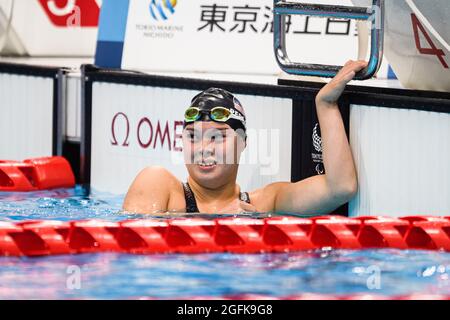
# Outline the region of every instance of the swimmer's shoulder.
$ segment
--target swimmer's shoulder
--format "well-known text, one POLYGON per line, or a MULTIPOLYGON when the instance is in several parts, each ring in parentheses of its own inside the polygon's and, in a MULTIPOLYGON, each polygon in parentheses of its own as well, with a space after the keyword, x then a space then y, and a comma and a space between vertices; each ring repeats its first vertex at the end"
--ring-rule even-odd
POLYGON ((291 184, 290 182, 275 182, 277 183, 272 183, 260 188, 253 191, 249 192, 249 196, 252 204, 256 208, 257 212, 273 212, 275 209, 276 198, 278 195, 280 190, 284 187, 291 184))
POLYGON ((133 184, 136 187, 148 187, 151 185, 155 185, 159 188, 165 189, 165 188, 170 186, 170 184, 175 183, 180 183, 178 179, 169 171, 165 168, 160 166, 148 166, 141 171, 137 176, 133 184))
POLYGON ((164 179, 171 180, 178 180, 170 171, 165 168, 161 166, 149 166, 142 170, 142 174, 145 175, 156 177, 160 177, 164 179))
POLYGON ((167 210, 169 201, 173 192, 179 193, 182 188, 181 182, 169 171, 163 167, 157 166, 149 166, 144 169, 137 175, 129 189, 124 202, 124 208, 126 211, 137 212, 151 212, 161 210, 167 210))

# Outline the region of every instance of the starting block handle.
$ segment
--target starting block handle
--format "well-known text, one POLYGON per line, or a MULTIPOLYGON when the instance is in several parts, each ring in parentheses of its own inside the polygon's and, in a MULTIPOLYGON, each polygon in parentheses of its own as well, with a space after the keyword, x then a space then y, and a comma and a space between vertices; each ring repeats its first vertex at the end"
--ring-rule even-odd
POLYGON ((291 62, 287 54, 286 45, 286 34, 285 30, 286 19, 286 15, 302 15, 323 17, 371 21, 371 50, 369 62, 367 67, 356 74, 355 80, 364 80, 372 78, 378 70, 381 64, 383 55, 384 33, 384 21, 385 15, 384 4, 384 0, 373 0, 373 4, 371 8, 363 7, 324 5, 298 3, 294 2, 274 0, 274 48, 276 59, 281 69, 285 72, 289 74, 324 77, 334 77, 343 66, 340 66, 291 62))

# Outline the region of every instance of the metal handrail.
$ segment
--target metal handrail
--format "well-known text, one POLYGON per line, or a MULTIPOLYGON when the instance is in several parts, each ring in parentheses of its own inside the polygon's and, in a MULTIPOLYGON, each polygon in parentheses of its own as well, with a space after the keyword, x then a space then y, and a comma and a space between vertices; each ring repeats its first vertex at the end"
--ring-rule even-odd
POLYGON ((373 0, 373 4, 371 8, 361 7, 308 4, 286 1, 274 0, 274 47, 276 59, 281 69, 289 74, 324 77, 334 77, 343 66, 316 64, 312 64, 293 62, 289 59, 286 48, 286 15, 300 15, 347 19, 372 21, 371 40, 371 51, 368 66, 356 74, 355 80, 364 80, 372 78, 376 73, 380 67, 383 55, 384 33, 384 21, 385 17, 384 0, 373 0))

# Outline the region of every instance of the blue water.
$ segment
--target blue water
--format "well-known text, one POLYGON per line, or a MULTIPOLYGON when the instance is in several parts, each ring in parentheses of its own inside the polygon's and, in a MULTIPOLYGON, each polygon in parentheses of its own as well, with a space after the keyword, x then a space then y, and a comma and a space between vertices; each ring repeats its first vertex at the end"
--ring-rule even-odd
MULTIPOLYGON (((233 254, 183 255, 162 255, 144 256, 121 254, 93 254, 36 258, 10 258, 0 257, 0 299, 132 299, 144 297, 161 298, 177 298, 201 296, 216 297, 240 294, 258 294, 281 297, 305 293, 338 294, 366 293, 376 295, 439 294, 450 295, 450 253, 425 251, 387 250, 323 250, 284 254, 239 255, 233 254)), ((77 220, 93 218, 117 221, 130 218, 139 219, 144 216, 123 214, 120 210, 123 198, 106 194, 95 193, 88 197, 81 188, 60 190, 27 194, 0 194, 0 221, 16 221, 34 219, 63 220, 77 220)))

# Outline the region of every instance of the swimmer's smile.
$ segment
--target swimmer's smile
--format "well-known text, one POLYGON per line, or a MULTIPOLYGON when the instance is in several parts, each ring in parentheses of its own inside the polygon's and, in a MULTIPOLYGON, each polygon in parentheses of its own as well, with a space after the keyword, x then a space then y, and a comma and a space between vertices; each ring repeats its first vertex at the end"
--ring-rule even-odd
POLYGON ((208 159, 210 160, 204 160, 196 163, 197 166, 203 171, 209 172, 213 170, 217 167, 217 163, 216 160, 212 159, 208 159))

